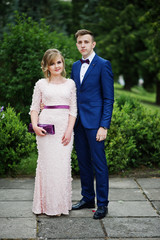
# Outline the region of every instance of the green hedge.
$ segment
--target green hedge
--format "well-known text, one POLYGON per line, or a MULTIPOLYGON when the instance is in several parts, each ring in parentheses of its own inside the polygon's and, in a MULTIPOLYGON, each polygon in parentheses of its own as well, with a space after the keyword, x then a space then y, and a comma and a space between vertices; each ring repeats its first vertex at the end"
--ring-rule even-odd
MULTIPOLYGON (((108 132, 107 138, 105 142, 105 150, 110 174, 116 173, 120 173, 123 171, 143 166, 150 167, 160 167, 160 115, 157 113, 151 113, 137 101, 131 98, 122 96, 115 101, 111 126, 108 132)), ((20 114, 16 115, 14 108, 9 107, 4 111, 0 112, 0 174, 11 174, 15 173, 19 165, 23 163, 23 159, 25 160, 31 153, 36 151, 36 145, 35 136, 27 132, 27 127, 20 119, 20 114)), ((79 169, 75 149, 72 150, 72 175, 79 175, 79 169)), ((25 167, 27 169, 27 165, 25 161, 25 167)), ((28 168, 26 171, 31 172, 28 168)), ((34 166, 36 166, 35 162, 34 166)))
POLYGON ((0 116, 0 175, 8 174, 12 174, 16 173, 16 169, 18 164, 20 163, 23 158, 25 158, 30 155, 30 153, 34 150, 36 145, 35 142, 35 137, 29 133, 26 125, 21 122, 20 118, 20 114, 16 115, 15 110, 10 107, 6 107, 8 108, 4 111, 2 107, 1 109, 0 116))
MULTIPOLYGON (((156 112, 153 114, 140 104, 140 102, 129 97, 122 96, 115 100, 111 126, 108 132, 107 138, 105 142, 105 150, 110 174, 119 173, 125 170, 142 166, 153 167, 160 167, 160 115, 156 112)), ((79 174, 79 170, 77 162, 77 158, 74 150, 72 154, 72 160, 73 174, 79 174)))

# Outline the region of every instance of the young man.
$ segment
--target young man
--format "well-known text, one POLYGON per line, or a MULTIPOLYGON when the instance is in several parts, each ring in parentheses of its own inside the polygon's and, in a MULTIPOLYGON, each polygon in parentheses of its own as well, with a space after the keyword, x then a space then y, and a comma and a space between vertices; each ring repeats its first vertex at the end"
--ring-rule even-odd
POLYGON ((94 51, 96 43, 92 32, 84 29, 78 31, 75 35, 77 42, 76 44, 79 51, 82 55, 82 59, 73 64, 71 78, 75 81, 77 89, 77 95, 78 115, 75 127, 75 146, 77 154, 80 172, 82 192, 81 193, 83 197, 80 201, 72 206, 72 210, 78 210, 84 208, 95 208, 95 203, 94 178, 94 173, 96 178, 96 190, 97 204, 98 208, 94 214, 93 219, 99 219, 104 218, 108 212, 108 170, 104 147, 104 141, 107 136, 107 132, 110 126, 114 99, 113 76, 111 65, 109 61, 98 56, 94 51))

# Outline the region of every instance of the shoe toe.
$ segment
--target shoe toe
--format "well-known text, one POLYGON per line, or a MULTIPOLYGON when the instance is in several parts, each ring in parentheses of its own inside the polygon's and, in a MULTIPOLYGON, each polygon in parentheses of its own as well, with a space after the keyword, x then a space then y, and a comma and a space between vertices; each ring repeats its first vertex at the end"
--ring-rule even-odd
POLYGON ((93 218, 94 219, 101 219, 105 217, 108 212, 108 208, 106 207, 98 207, 97 211, 94 213, 93 218))

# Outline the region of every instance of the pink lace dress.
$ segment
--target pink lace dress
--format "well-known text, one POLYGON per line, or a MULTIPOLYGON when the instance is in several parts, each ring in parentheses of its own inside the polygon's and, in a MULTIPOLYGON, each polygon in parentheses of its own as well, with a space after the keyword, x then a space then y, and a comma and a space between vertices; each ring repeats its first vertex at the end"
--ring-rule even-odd
POLYGON ((36 172, 33 205, 32 211, 36 214, 44 213, 50 215, 68 214, 72 204, 71 199, 72 195, 71 180, 72 182, 71 173, 71 155, 73 144, 73 134, 70 142, 66 147, 62 143, 62 138, 67 127, 68 123, 68 119, 69 115, 76 116, 77 112, 76 99, 76 90, 74 81, 68 78, 67 81, 61 84, 56 84, 50 83, 45 79, 40 79, 36 84, 34 90, 30 112, 34 110, 41 113, 39 115, 39 123, 44 124, 54 124, 55 128, 55 135, 47 135, 43 137, 36 136, 38 153, 37 167, 36 172), (68 105, 71 107, 68 109, 45 109, 40 112, 40 106, 41 101, 46 105, 52 106, 53 105, 68 105))

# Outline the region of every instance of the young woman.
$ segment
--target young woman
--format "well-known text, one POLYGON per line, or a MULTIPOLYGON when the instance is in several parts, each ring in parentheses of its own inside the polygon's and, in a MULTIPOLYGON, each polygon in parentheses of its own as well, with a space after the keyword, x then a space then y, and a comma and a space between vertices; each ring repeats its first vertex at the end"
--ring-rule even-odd
POLYGON ((77 113, 76 98, 76 90, 74 81, 70 79, 65 79, 65 64, 64 59, 60 52, 56 49, 50 49, 45 52, 42 60, 41 65, 45 77, 36 82, 34 89, 30 111, 32 125, 36 136, 38 153, 38 157, 35 182, 33 206, 33 212, 36 214, 43 214, 60 216, 62 214, 68 214, 72 207, 71 198, 71 155, 73 144, 73 129, 77 113), (38 124, 53 124, 55 128, 55 135, 47 134, 45 130, 37 125, 38 124), (42 101, 45 105, 44 109, 40 112, 40 105, 42 101))

